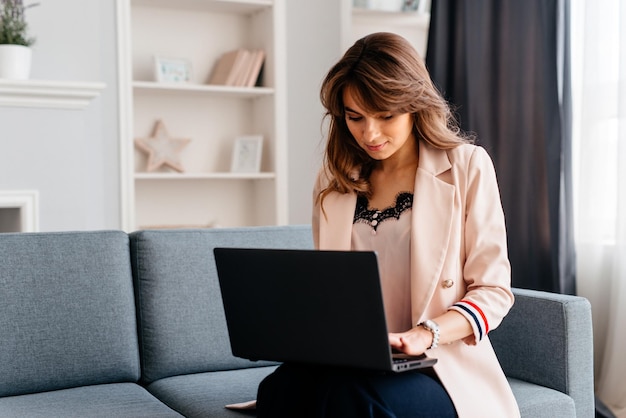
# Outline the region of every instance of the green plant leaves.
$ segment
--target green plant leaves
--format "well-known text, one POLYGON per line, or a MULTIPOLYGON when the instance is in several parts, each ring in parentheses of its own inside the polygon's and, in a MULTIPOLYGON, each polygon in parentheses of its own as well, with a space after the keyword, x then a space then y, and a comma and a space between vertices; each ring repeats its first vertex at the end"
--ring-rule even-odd
POLYGON ((28 28, 24 15, 25 6, 23 5, 22 0, 0 0, 0 44, 11 44, 29 46, 33 44, 35 39, 27 36, 28 28))

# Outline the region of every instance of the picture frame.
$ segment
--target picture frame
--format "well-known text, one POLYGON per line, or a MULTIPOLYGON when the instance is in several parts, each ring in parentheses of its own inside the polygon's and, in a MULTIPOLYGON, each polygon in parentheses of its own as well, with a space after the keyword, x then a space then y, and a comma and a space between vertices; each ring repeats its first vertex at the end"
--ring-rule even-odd
POLYGON ((234 143, 231 165, 231 172, 236 173, 259 173, 261 168, 261 161, 263 145, 263 137, 260 135, 237 136, 234 143))
POLYGON ((154 64, 155 80, 158 82, 181 83, 189 83, 192 79, 192 65, 190 60, 183 58, 175 58, 156 56, 154 58, 154 64))

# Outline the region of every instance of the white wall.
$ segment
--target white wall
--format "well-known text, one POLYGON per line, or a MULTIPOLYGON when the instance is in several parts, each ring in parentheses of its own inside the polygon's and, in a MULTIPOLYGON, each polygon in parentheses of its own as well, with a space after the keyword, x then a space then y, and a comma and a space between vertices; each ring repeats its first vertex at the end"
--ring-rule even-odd
POLYGON ((324 142, 322 127, 323 110, 319 98, 319 88, 326 73, 342 54, 341 37, 342 1, 332 0, 317 0, 313 1, 295 0, 287 0, 287 55, 288 115, 289 169, 289 224, 311 223, 312 187, 321 162, 324 142))
POLYGON ((120 228, 117 101, 115 8, 112 0, 42 0, 39 6, 27 10, 27 17, 31 34, 37 38, 33 55, 32 79, 69 81, 102 82, 108 87, 84 110, 71 110, 0 107, 0 190, 39 190, 40 231, 120 228))

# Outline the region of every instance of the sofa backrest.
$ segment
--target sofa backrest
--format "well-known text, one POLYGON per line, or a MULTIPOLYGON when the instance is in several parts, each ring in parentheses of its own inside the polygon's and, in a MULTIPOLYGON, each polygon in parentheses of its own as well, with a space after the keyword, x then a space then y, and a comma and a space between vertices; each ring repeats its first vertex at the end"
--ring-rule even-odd
POLYGON ((140 372, 135 310, 127 233, 119 231, 101 231, 97 232, 33 233, 0 234, 0 397, 95 384, 131 381, 138 381, 140 372))
POLYGON ((253 362, 232 357, 212 248, 219 247, 297 248, 308 249, 313 248, 311 226, 290 226, 177 230, 136 231, 130 234, 132 263, 138 310, 139 334, 142 363, 142 380, 145 384, 164 377, 183 374, 261 366, 266 362, 253 362))

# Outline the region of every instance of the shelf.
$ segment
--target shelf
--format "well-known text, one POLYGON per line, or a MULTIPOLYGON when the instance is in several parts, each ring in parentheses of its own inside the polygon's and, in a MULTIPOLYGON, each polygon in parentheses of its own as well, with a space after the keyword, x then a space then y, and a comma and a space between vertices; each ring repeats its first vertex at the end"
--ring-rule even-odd
POLYGON ((117 0, 120 44, 120 114, 123 193, 122 198, 122 227, 130 231, 148 226, 173 227, 209 225, 236 226, 270 225, 286 223, 287 206, 285 168, 286 149, 285 42, 285 0, 117 0), (166 120, 171 133, 194 140, 180 158, 186 172, 164 169, 147 172, 144 155, 139 154, 134 144, 135 137, 147 134, 155 120, 166 120), (263 49, 267 55, 263 67, 263 85, 250 87, 205 84, 214 66, 223 53, 237 48, 263 49), (258 173, 238 173, 229 171, 234 138, 249 134, 262 135, 264 140, 262 166, 266 171, 258 173), (156 82, 154 56, 181 57, 190 62, 193 69, 190 83, 156 82))
POLYGON ((133 0, 133 4, 140 6, 163 8, 169 8, 208 12, 222 12, 246 14, 252 14, 267 8, 272 7, 274 1, 270 0, 180 0, 173 2, 170 0, 133 0))
POLYGON ((274 94, 274 89, 267 87, 238 87, 214 85, 197 84, 191 83, 168 83, 145 81, 134 81, 132 85, 135 93, 140 94, 164 93, 171 94, 192 94, 217 96, 228 97, 253 98, 267 96, 274 94))
POLYGON ((418 0, 416 10, 401 10, 400 6, 393 10, 388 10, 356 6, 353 4, 369 4, 373 6, 382 2, 378 1, 370 1, 354 2, 350 0, 343 0, 343 24, 342 43, 347 50, 355 41, 369 34, 376 32, 391 32, 401 35, 413 45, 421 57, 425 58, 427 50, 427 44, 430 21, 431 0, 418 0))
POLYGON ((358 19, 371 20, 393 20, 394 24, 402 26, 410 26, 414 25, 420 27, 425 25, 428 26, 430 19, 430 13, 415 11, 395 11, 377 10, 360 8, 354 7, 352 11, 353 16, 358 19))
POLYGON ((92 100, 99 96, 100 92, 107 86, 103 83, 93 82, 73 82, 57 81, 35 80, 0 80, 0 106, 19 107, 51 108, 70 109, 78 110, 86 108, 92 100))
POLYGON ((203 173, 150 173, 143 172, 139 173, 135 173, 135 179, 138 180, 257 180, 272 179, 276 178, 275 173, 268 172, 254 173, 237 173, 225 172, 203 173))

